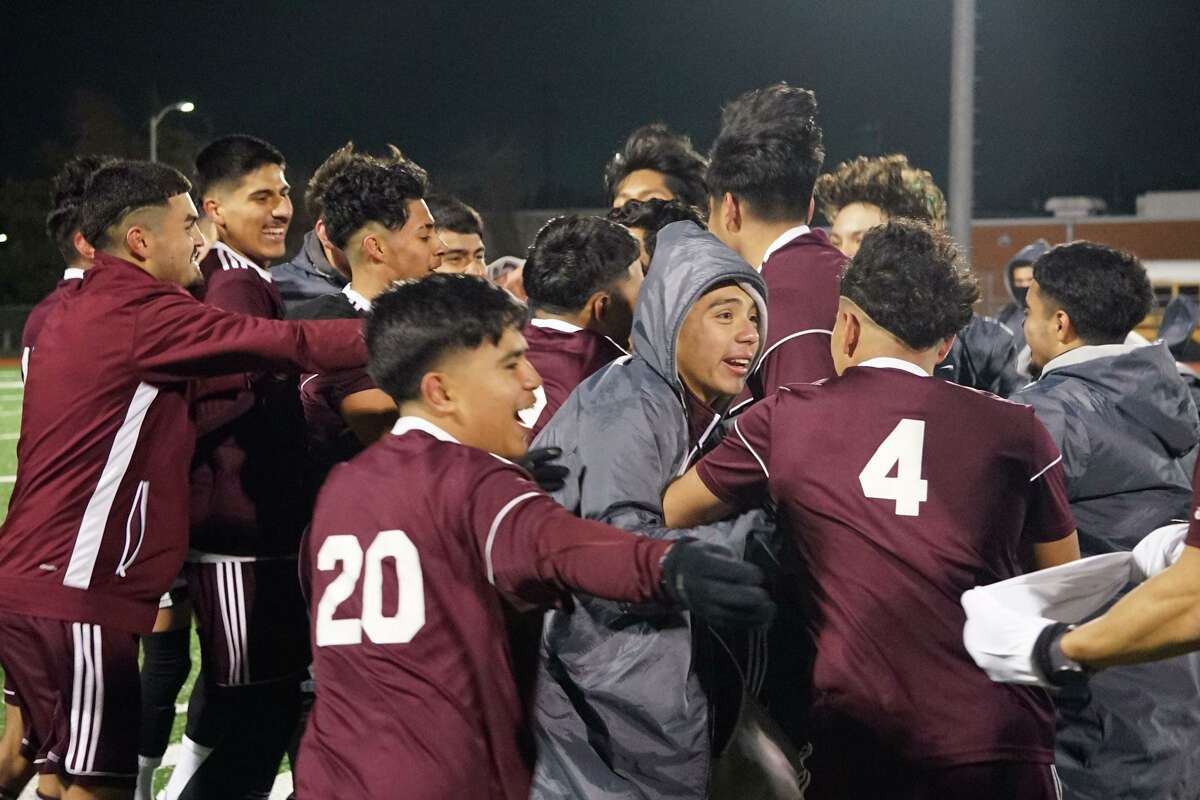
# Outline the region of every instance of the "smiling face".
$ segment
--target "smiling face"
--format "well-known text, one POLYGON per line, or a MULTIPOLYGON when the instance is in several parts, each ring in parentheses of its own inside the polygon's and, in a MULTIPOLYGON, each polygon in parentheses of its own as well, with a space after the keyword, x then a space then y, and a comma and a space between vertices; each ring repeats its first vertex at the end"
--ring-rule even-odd
POLYGON ((449 354, 432 371, 442 373, 446 393, 453 398, 456 435, 463 444, 482 449, 508 459, 518 459, 526 453, 528 430, 519 419, 519 411, 534 405, 534 390, 541 385, 540 375, 526 357, 526 341, 518 329, 508 328, 497 343, 486 340, 470 351, 457 350, 449 354))
POLYGON ((136 228, 128 233, 141 247, 143 268, 157 279, 183 287, 191 286, 201 279, 199 260, 204 243, 204 238, 197 226, 198 213, 189 195, 184 193, 170 198, 165 208, 153 207, 138 212, 130 218, 131 227, 136 228))
POLYGON ((436 271, 446 273, 458 273, 486 277, 486 250, 482 238, 477 233, 462 233, 443 228, 437 228, 437 235, 445 245, 445 252, 436 271))
POLYGON ((832 224, 830 242, 848 257, 853 257, 859 250, 864 234, 872 228, 888 221, 887 215, 877 206, 869 203, 855 202, 847 205, 839 210, 832 224))
POLYGON ((420 279, 440 267, 445 247, 434 231, 434 221, 424 200, 408 200, 406 211, 408 216, 400 228, 392 230, 375 223, 369 223, 368 227, 378 239, 378 257, 391 280, 420 279))
POLYGON ((215 223, 222 242, 263 268, 285 256, 286 234, 293 215, 290 187, 285 178, 282 165, 265 164, 241 177, 236 183, 214 186, 211 192, 204 200, 204 209, 215 223))
POLYGON ((749 295, 737 285, 727 285, 712 290, 702 296, 689 311, 680 330, 677 345, 677 366, 681 378, 689 390, 707 405, 712 406, 723 398, 736 396, 742 391, 760 344, 758 308, 749 295))

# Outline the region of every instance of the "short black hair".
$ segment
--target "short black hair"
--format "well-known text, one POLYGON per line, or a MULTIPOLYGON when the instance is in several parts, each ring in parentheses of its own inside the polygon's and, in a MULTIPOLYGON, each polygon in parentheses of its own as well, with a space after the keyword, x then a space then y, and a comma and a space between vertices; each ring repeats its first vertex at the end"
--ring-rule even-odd
POLYGON ((604 183, 608 204, 612 203, 622 183, 628 175, 637 170, 652 170, 663 174, 667 186, 676 197, 689 205, 707 207, 707 192, 705 181, 706 159, 694 147, 689 137, 673 131, 664 123, 655 123, 637 128, 629 136, 621 149, 613 155, 604 170, 604 183))
POLYGON ((1033 263, 1033 276, 1038 286, 1039 293, 1047 296, 1067 313, 1080 338, 1090 344, 1120 343, 1151 311, 1153 300, 1153 290, 1144 266, 1133 254, 1090 241, 1077 241, 1052 248, 1033 263))
POLYGON ((190 183, 184 175, 177 170, 164 164, 141 161, 119 161, 95 171, 87 183, 81 207, 80 229, 85 239, 98 249, 106 249, 115 244, 108 235, 109 229, 137 210, 150 207, 165 207, 171 198, 189 191, 190 183))
POLYGON ((474 349, 486 340, 496 345, 508 328, 520 329, 526 321, 526 309, 504 290, 479 277, 457 274, 436 273, 424 278, 397 283, 374 299, 366 325, 369 375, 382 390, 398 402, 418 398, 422 377, 441 359, 454 351, 474 349))
POLYGON ((429 182, 425 171, 413 162, 407 160, 391 161, 370 158, 351 160, 333 177, 323 195, 325 227, 330 241, 340 249, 345 249, 350 236, 369 222, 376 222, 391 230, 401 228, 408 219, 407 205, 410 201, 423 199, 429 182))
POLYGON ((260 138, 243 134, 235 134, 218 138, 204 147, 197 155, 195 161, 196 190, 201 202, 213 187, 219 184, 238 181, 246 175, 268 164, 283 166, 285 162, 284 156, 277 148, 260 138))
POLYGON ((595 292, 604 290, 628 275, 630 266, 640 256, 640 246, 630 232, 620 225, 597 216, 572 215, 553 218, 540 229, 529 249, 524 267, 524 288, 532 306, 560 313, 580 310, 595 292))
POLYGON ((637 228, 645 231, 643 242, 647 256, 653 259, 658 232, 667 225, 679 221, 692 221, 702 228, 706 226, 703 213, 698 208, 687 205, 677 200, 666 201, 657 198, 644 201, 630 200, 620 207, 612 209, 607 213, 607 219, 629 228, 637 228))
POLYGON ((82 202, 88 181, 98 169, 118 162, 115 157, 103 155, 78 155, 67 161, 51 181, 51 209, 46 219, 46 233, 67 263, 74 263, 78 257, 73 241, 75 233, 82 228, 82 202))
POLYGON ((841 295, 854 302, 875 322, 914 350, 925 350, 961 330, 973 317, 972 307, 980 295, 976 279, 961 256, 957 246, 948 235, 916 220, 894 219, 867 232, 857 253, 847 264, 841 278, 841 295))
POLYGON ((356 151, 353 141, 349 141, 330 154, 314 172, 306 186, 304 197, 305 210, 314 223, 324 215, 324 194, 333 178, 352 161, 374 159, 386 162, 397 162, 405 160, 402 151, 394 144, 387 145, 389 152, 387 156, 379 157, 356 151))
POLYGON ((483 222, 481 216, 475 209, 456 197, 443 194, 433 194, 426 198, 427 204, 434 219, 436 227, 460 234, 475 234, 483 237, 483 222))
POLYGON ((743 94, 723 108, 720 131, 710 151, 706 178, 710 195, 718 199, 728 192, 748 204, 754 215, 763 221, 778 222, 806 218, 815 183, 824 161, 822 131, 817 121, 817 103, 813 91, 780 83, 743 94))
POLYGON ((944 196, 929 172, 911 165, 902 153, 870 158, 861 156, 838 165, 835 171, 820 176, 815 187, 816 204, 831 225, 839 211, 846 206, 858 202, 878 206, 888 218, 899 217, 920 220, 940 229, 945 227, 946 205, 944 196))

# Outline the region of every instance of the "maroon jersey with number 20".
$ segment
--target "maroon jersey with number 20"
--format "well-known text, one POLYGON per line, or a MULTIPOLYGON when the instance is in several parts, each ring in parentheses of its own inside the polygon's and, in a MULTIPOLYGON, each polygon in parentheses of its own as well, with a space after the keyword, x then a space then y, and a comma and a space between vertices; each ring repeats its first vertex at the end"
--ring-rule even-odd
POLYGON ((485 452, 459 444, 448 433, 420 418, 402 417, 392 432, 350 461, 334 467, 321 492, 305 547, 303 574, 310 584, 315 679, 320 688, 298 759, 297 794, 304 797, 405 798, 409 800, 472 798, 527 800, 533 759, 515 686, 498 590, 537 604, 550 605, 570 589, 637 603, 659 599, 660 561, 671 543, 643 538, 572 516, 511 464, 485 452))
POLYGON ((1073 531, 1059 453, 1030 408, 927 377, 917 366, 894 359, 874 359, 822 384, 792 384, 739 416, 731 434, 698 465, 698 475, 713 494, 741 508, 770 495, 780 507, 811 580, 805 617, 814 645, 812 728, 814 751, 866 765, 881 761, 933 768, 989 761, 1054 762, 1054 716, 1048 696, 1039 689, 993 683, 972 661, 962 643, 964 615, 958 599, 965 590, 1020 574, 1027 545, 1061 539, 1073 531))

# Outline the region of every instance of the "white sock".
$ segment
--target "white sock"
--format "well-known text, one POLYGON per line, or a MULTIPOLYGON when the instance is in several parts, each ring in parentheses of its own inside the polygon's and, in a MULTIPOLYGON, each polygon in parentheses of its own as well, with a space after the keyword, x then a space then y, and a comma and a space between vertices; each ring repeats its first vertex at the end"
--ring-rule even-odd
POLYGON ((201 745, 184 735, 180 744, 179 760, 172 774, 165 791, 165 800, 177 800, 191 779, 212 752, 214 748, 201 745))
POLYGON ((161 763, 161 757, 146 757, 138 755, 138 774, 134 800, 153 800, 153 778, 155 771, 161 763))

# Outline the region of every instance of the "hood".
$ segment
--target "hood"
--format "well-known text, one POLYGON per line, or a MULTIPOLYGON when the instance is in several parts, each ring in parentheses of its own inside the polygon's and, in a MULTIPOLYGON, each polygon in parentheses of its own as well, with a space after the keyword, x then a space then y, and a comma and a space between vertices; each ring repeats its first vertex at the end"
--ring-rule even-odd
POLYGON ((292 262, 299 267, 325 276, 336 276, 344 280, 344 276, 329 262, 325 255, 323 247, 314 230, 310 230, 304 235, 303 246, 292 262))
POLYGON ((1115 400, 1116 407, 1126 416, 1151 432, 1174 458, 1186 454, 1200 441, 1200 425, 1195 404, 1187 385, 1179 374, 1174 359, 1163 342, 1136 347, 1123 354, 1099 358, 1058 368, 1046 374, 1043 380, 1051 379, 1055 376, 1079 378, 1086 381, 1099 391, 1115 400))
POLYGON ((1024 297, 1018 297, 1013 285, 1013 272, 1016 267, 1024 265, 1031 265, 1035 262, 1051 248, 1050 244, 1044 239, 1039 239, 1024 247, 1016 253, 1008 263, 1005 272, 1005 285, 1011 301, 1024 308, 1024 297))
MULTIPOLYGON (((678 333, 688 312, 701 296, 721 283, 735 282, 751 295, 759 309, 761 341, 765 342, 767 334, 767 287, 762 277, 735 253, 711 234, 689 220, 670 224, 659 231, 654 255, 636 304, 631 340, 635 357, 643 360, 682 396, 683 386, 678 374, 676 354, 678 333)), ((763 355, 761 346, 752 371, 763 355)))

